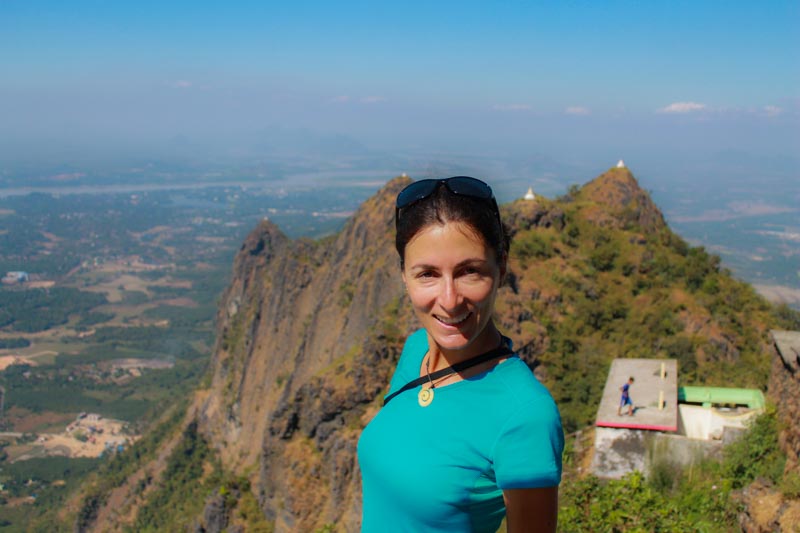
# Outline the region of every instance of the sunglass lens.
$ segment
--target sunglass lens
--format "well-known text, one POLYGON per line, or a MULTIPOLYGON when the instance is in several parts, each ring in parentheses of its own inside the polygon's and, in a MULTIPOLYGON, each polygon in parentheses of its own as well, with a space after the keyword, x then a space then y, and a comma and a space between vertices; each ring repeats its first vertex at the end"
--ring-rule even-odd
POLYGON ((419 200, 423 199, 432 194, 438 185, 439 180, 431 179, 427 179, 423 180, 417 181, 409 185, 398 194, 396 201, 396 207, 400 209, 404 208, 419 200))
POLYGON ((488 199, 492 197, 492 192, 490 187, 485 183, 477 179, 465 176, 449 178, 446 183, 448 187, 454 194, 461 195, 470 196, 475 198, 488 199))

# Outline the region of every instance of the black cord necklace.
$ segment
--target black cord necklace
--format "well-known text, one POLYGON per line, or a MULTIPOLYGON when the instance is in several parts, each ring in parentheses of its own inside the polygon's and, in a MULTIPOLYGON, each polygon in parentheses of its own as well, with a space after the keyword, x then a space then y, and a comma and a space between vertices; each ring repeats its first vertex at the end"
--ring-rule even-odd
POLYGON ((507 355, 512 355, 513 351, 509 348, 507 339, 502 338, 502 345, 499 347, 456 364, 432 373, 429 372, 429 358, 426 364, 426 376, 421 377, 411 381, 398 390, 386 397, 384 401, 384 406, 388 404, 390 400, 401 393, 421 385, 423 385, 418 394, 418 401, 421 407, 426 407, 432 403, 434 395, 434 381, 446 376, 463 371, 487 361, 507 355), (427 383, 428 386, 423 386, 427 383))

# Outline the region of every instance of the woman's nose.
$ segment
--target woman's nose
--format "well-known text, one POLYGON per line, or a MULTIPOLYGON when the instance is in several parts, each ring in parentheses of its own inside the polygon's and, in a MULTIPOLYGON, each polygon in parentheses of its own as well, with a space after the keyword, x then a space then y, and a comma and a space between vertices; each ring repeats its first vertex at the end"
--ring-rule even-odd
POLYGON ((452 310, 458 307, 461 302, 461 296, 457 284, 454 279, 443 278, 443 283, 442 290, 440 294, 439 302, 442 308, 446 310, 452 310))

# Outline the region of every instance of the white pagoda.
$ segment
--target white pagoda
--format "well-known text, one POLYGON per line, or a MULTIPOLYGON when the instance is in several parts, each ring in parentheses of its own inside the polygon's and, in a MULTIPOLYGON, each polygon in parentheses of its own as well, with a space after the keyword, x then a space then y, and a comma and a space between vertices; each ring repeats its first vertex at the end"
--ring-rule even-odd
POLYGON ((535 200, 536 197, 531 187, 530 186, 524 197, 525 200, 535 200))

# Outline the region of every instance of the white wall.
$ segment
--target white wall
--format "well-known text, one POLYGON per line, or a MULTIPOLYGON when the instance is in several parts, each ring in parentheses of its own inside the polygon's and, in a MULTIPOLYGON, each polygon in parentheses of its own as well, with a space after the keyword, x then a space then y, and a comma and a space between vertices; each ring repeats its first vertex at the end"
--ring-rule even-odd
POLYGON ((758 411, 753 410, 742 413, 727 413, 714 408, 708 408, 695 405, 679 404, 678 434, 691 438, 706 440, 718 440, 722 438, 724 427, 745 428, 748 420, 756 415, 758 411))

